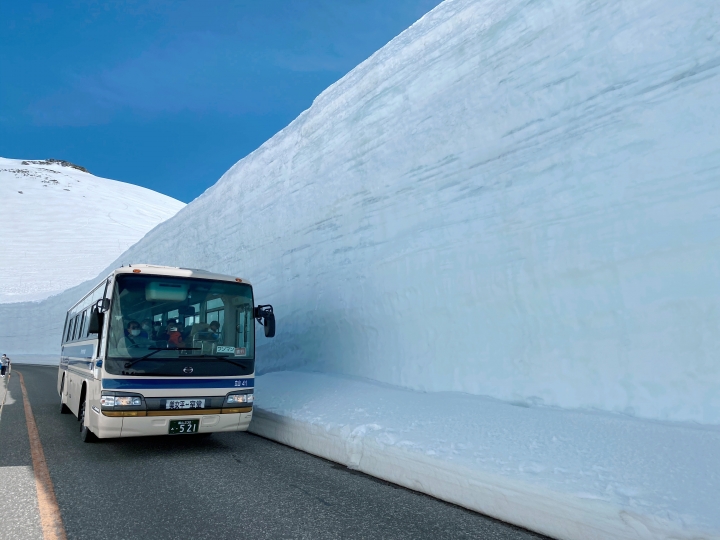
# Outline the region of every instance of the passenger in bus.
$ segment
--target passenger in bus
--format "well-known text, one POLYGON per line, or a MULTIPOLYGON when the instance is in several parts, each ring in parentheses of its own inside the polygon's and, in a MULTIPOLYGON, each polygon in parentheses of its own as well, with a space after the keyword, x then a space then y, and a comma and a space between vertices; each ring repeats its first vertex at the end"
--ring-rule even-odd
POLYGON ((193 341, 218 341, 220 337, 220 326, 217 321, 213 321, 210 323, 196 323, 193 325, 192 336, 193 341))
POLYGON ((209 325, 208 329, 206 330, 210 333, 210 337, 215 340, 219 340, 220 338, 220 325, 218 321, 212 321, 209 325))
POLYGON ((155 339, 157 340, 168 341, 169 337, 169 329, 172 325, 172 327, 176 327, 177 323, 177 319, 169 319, 167 325, 163 328, 158 328, 155 339))
POLYGON ((162 327, 162 322, 156 320, 153 324, 152 335, 152 339, 154 340, 158 340, 165 339, 163 336, 166 334, 162 327))
POLYGON ((185 345, 180 328, 178 323, 174 322, 167 325, 167 337, 168 347, 173 348, 178 348, 185 347, 185 345))
POLYGON ((141 327, 143 332, 147 335, 148 339, 153 339, 153 328, 151 319, 147 318, 141 322, 141 327))
POLYGON ((182 321, 178 320, 177 324, 178 330, 182 335, 182 337, 183 341, 187 341, 187 339, 190 333, 191 327, 186 327, 182 321))

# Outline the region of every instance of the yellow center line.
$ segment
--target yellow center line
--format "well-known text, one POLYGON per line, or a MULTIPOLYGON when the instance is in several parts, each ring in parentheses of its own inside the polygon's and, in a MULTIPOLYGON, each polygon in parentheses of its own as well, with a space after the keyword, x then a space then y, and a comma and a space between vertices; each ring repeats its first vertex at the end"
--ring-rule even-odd
POLYGON ((30 444, 39 508, 44 540, 63 540, 67 539, 59 507, 57 503, 52 482, 44 455, 39 435, 26 390, 22 373, 18 372, 24 403, 24 409, 30 444))

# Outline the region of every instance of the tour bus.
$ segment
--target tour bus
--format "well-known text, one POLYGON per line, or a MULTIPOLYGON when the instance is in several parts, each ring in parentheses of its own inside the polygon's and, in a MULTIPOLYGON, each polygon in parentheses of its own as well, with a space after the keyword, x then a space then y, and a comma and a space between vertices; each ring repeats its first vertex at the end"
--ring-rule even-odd
POLYGON ((251 420, 254 400, 255 319, 263 326, 266 338, 275 335, 275 319, 271 305, 254 306, 253 288, 245 279, 210 273, 202 270, 146 265, 132 265, 116 269, 66 312, 57 385, 61 400, 61 412, 74 414, 79 419, 81 439, 86 442, 101 438, 186 434, 195 435, 247 430, 251 420))

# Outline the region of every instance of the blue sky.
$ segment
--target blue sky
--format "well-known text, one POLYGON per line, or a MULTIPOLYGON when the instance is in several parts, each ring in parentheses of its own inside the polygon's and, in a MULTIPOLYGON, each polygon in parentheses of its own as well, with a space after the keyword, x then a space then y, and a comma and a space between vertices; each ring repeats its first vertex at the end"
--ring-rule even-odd
POLYGON ((0 157, 31 159, 50 158, 65 159, 84 166, 95 174, 141 185, 189 202, 210 186, 230 167, 292 121, 321 92, 438 4, 440 0, 293 0, 199 1, 168 0, 108 1, 70 0, 43 3, 24 0, 1 0, 0 15, 0 157))

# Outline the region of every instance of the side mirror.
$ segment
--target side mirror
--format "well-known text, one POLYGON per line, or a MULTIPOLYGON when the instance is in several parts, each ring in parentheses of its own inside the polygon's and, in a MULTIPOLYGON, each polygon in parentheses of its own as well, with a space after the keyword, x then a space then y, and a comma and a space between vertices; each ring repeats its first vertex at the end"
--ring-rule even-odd
POLYGON ((275 336, 275 320, 274 313, 271 312, 265 316, 264 333, 266 337, 271 338, 275 336))
POLYGON ((97 301, 91 310, 88 327, 88 333, 94 333, 99 334, 102 328, 104 320, 104 313, 110 308, 110 300, 105 298, 97 301))
POLYGON ((104 314, 99 311, 97 306, 94 306, 91 311, 88 328, 88 333, 99 334, 102 328, 104 318, 104 314))
POLYGON ((260 305, 254 308, 254 316, 264 327, 264 333, 266 337, 271 338, 275 336, 275 319, 272 305, 260 305))

